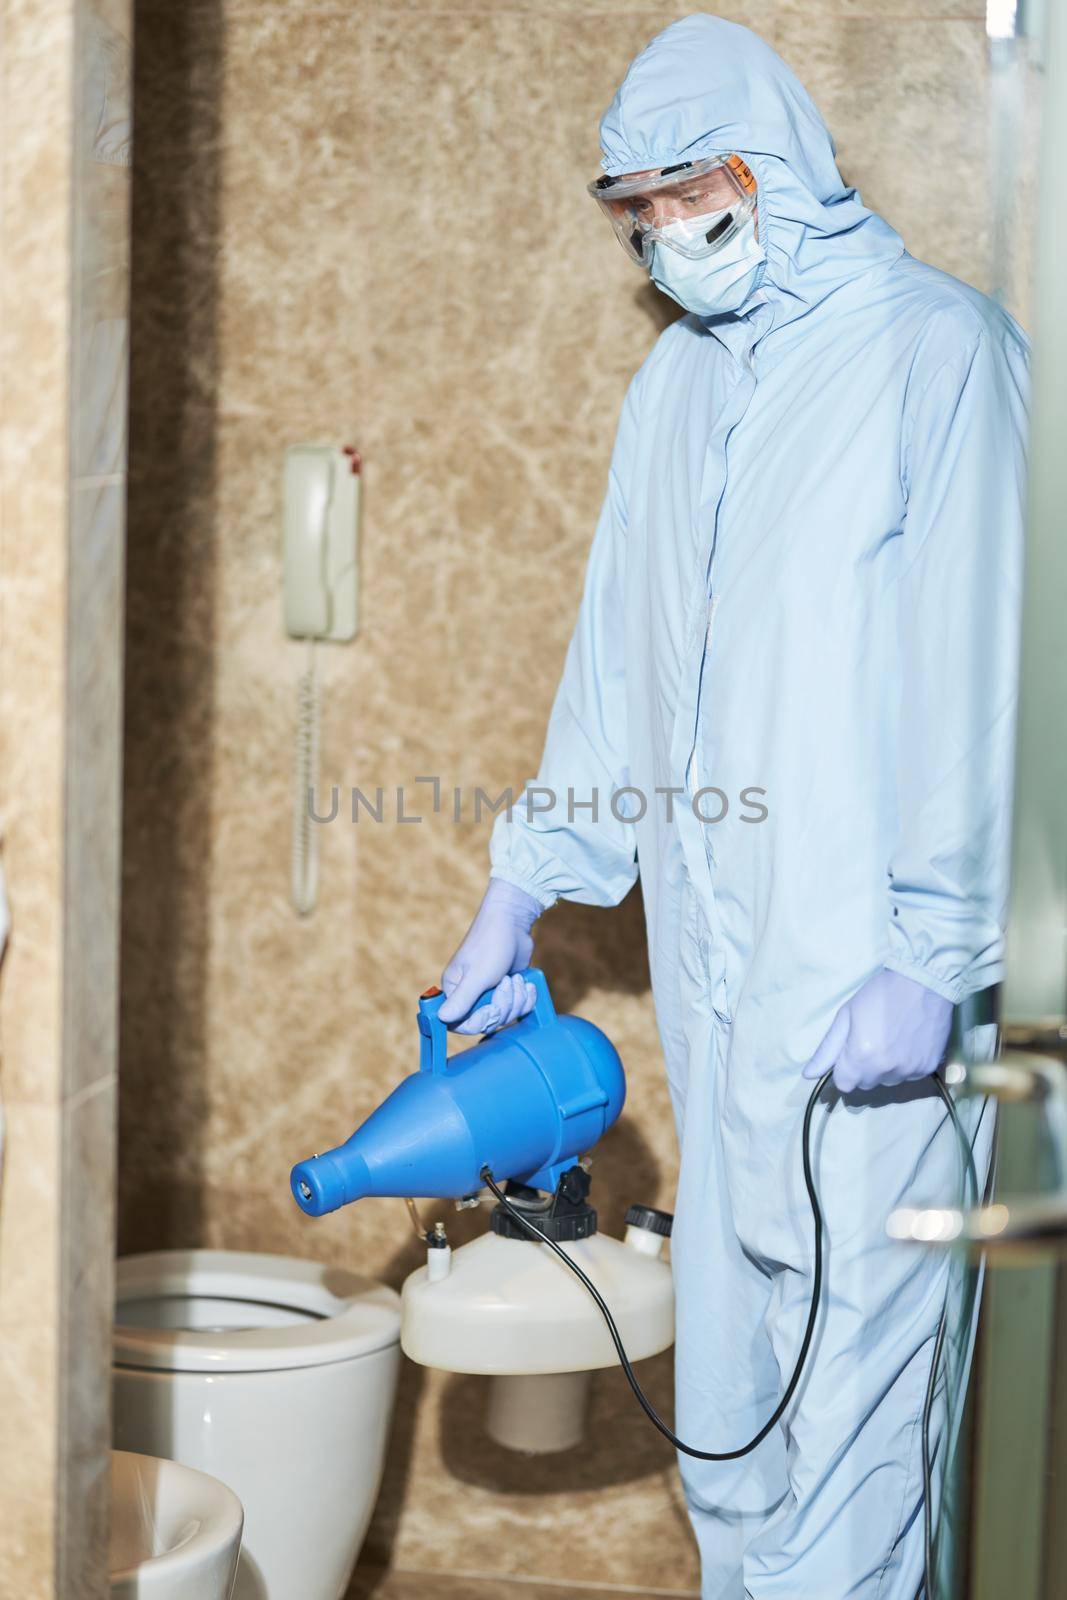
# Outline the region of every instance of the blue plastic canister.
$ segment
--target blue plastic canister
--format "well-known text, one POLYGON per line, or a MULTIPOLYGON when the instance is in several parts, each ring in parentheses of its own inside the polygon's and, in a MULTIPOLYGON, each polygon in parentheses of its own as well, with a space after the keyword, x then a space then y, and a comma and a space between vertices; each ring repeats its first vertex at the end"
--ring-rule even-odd
POLYGON ((487 1166, 498 1183, 512 1177, 541 1189, 554 1190, 559 1177, 581 1153, 591 1148, 618 1117, 626 1094, 621 1059, 603 1031, 579 1017, 557 1015, 542 971, 531 967, 524 975, 536 989, 536 1003, 531 1015, 449 1058, 447 1029, 437 1016, 445 996, 433 991, 419 1000, 420 1070, 405 1079, 343 1145, 295 1165, 290 1176, 293 1195, 306 1214, 319 1216, 368 1195, 457 1199, 483 1188, 482 1169, 487 1166))

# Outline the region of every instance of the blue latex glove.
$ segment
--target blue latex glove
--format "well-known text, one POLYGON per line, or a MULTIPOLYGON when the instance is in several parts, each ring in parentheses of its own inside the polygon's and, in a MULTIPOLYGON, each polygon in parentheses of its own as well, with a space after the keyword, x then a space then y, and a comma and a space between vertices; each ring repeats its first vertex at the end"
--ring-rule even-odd
POLYGON ((463 941, 442 973, 441 985, 446 997, 439 1010, 438 1018, 459 1033, 477 1035, 495 1031, 533 1010, 536 997, 533 985, 516 974, 529 966, 534 948, 530 928, 544 909, 540 902, 503 879, 492 878, 480 907, 463 941), (492 989, 492 1000, 469 1015, 472 1006, 483 993, 492 989))
POLYGON ((920 983, 885 968, 866 981, 836 1015, 824 1039, 802 1073, 805 1078, 818 1079, 832 1067, 835 1085, 843 1093, 901 1084, 934 1074, 941 1062, 949 1036, 953 1004, 920 983))

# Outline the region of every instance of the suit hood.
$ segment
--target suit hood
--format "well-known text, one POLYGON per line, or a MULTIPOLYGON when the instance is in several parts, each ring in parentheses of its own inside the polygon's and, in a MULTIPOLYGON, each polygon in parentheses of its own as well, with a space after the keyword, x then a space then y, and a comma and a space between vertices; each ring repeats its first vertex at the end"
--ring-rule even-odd
POLYGON ((835 143, 811 97, 778 54, 747 28, 707 14, 693 14, 668 27, 635 59, 599 125, 604 169, 610 176, 719 154, 740 153, 756 175, 759 234, 767 253, 766 270, 738 314, 768 299, 777 301, 775 323, 805 311, 844 281, 900 256, 905 248, 898 234, 844 183, 837 168, 835 143))

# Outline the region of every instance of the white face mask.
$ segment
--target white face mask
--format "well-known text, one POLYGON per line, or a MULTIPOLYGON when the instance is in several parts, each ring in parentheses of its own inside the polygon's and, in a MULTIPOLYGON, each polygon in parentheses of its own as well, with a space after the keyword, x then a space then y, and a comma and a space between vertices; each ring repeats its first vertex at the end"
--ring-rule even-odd
POLYGON ((736 311, 751 292, 766 256, 756 237, 754 216, 748 216, 731 240, 713 255, 698 259, 689 258, 657 240, 649 275, 656 286, 687 310, 703 317, 736 311))

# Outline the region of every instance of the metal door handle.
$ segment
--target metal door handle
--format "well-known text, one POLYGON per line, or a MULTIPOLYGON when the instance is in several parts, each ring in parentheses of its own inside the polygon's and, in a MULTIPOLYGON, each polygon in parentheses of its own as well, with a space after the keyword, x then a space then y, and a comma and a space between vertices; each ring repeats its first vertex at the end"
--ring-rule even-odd
POLYGON ((934 1245, 964 1245, 984 1250, 1018 1250, 1022 1255, 1042 1246, 1067 1249, 1067 1067, 1053 1056, 1012 1049, 993 1062, 963 1066, 953 1065, 946 1074, 949 1081, 962 1082, 967 1094, 990 1095, 1004 1102, 1035 1104, 1044 1115, 1054 1167, 1053 1187, 1039 1194, 1012 1197, 969 1209, 957 1207, 899 1208, 891 1214, 886 1228, 892 1238, 934 1245))

